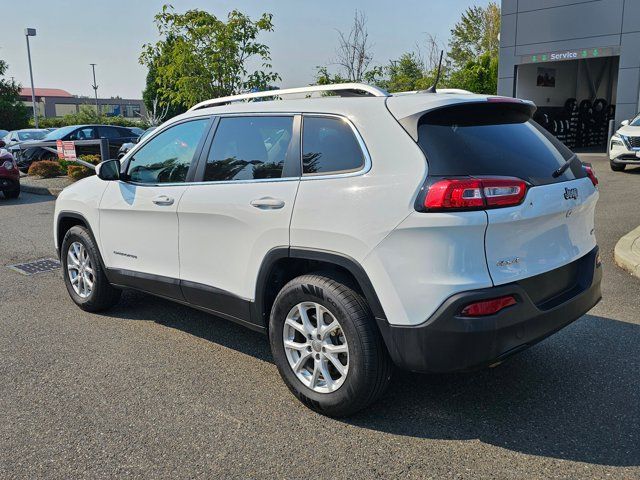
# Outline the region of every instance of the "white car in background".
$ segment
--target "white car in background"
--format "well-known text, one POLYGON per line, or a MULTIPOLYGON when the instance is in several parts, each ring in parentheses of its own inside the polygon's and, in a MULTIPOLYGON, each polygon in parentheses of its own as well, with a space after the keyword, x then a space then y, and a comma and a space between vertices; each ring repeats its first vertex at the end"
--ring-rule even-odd
POLYGON ((621 126, 611 138, 609 152, 610 166, 613 171, 623 171, 627 165, 640 165, 640 114, 631 120, 625 120, 621 122, 621 126))

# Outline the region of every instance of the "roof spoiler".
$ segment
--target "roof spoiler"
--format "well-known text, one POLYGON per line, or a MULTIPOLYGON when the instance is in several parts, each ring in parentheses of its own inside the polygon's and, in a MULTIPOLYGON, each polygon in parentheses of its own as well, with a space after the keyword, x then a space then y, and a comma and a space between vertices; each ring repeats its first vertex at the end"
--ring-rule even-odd
MULTIPOLYGON (((484 100, 476 101, 470 101, 451 103, 427 110, 418 112, 408 116, 398 119, 399 123, 416 142, 418 141, 418 128, 421 120, 424 116, 442 113, 447 110, 451 110, 489 106, 502 106, 507 110, 514 111, 526 116, 529 120, 533 115, 537 108, 533 102, 509 97, 488 97, 484 100)), ((464 116, 461 116, 459 124, 464 126, 465 120, 464 116)))

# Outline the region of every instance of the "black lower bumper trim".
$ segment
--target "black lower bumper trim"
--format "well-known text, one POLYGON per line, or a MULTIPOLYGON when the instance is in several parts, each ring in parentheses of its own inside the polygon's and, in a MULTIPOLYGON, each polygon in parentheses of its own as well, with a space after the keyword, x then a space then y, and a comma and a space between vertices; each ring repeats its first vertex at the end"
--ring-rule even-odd
MULTIPOLYGON (((538 342, 584 315, 601 299, 600 285, 602 273, 597 247, 586 255, 575 261, 576 267, 575 282, 552 299, 545 299, 541 305, 534 304, 528 291, 536 287, 536 277, 531 277, 521 284, 517 282, 505 285, 455 294, 444 302, 428 320, 420 325, 407 327, 390 325, 386 320, 378 319, 378 323, 390 355, 397 365, 408 370, 423 372, 447 372, 473 369, 491 365, 538 342), (474 318, 460 316, 462 309, 471 302, 512 294, 518 300, 517 304, 506 308, 494 315, 474 318)), ((553 271, 539 276, 540 281, 548 282, 553 276, 553 271)))

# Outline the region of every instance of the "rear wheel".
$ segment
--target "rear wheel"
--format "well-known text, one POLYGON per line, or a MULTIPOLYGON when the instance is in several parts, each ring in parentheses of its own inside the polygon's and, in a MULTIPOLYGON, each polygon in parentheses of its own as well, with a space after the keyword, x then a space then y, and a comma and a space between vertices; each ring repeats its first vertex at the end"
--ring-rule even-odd
POLYGON ((610 161, 610 167, 612 171, 621 172, 619 171, 624 171, 626 166, 625 164, 621 164, 615 163, 612 161, 610 161))
POLYGON ((108 281, 101 266, 99 254, 96 244, 87 229, 81 226, 73 226, 66 234, 62 243, 61 256, 65 284, 72 300, 83 310, 94 312, 105 310, 118 303, 121 295, 121 290, 114 288, 108 281))
POLYGON ((392 365, 367 303, 358 292, 324 274, 300 276, 287 284, 279 293, 272 309, 269 328, 270 343, 276 365, 283 379, 289 388, 306 406, 325 415, 337 417, 349 415, 373 403, 385 390, 391 377, 392 365))

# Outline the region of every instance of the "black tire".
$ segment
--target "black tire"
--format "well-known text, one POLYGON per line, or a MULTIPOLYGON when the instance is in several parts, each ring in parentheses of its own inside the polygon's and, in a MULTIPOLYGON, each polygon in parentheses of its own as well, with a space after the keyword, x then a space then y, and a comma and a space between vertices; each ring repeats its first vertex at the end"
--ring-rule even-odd
POLYGON ((612 161, 610 161, 610 167, 612 171, 619 172, 624 171, 626 166, 625 164, 619 164, 615 163, 612 161))
POLYGON ((3 191, 3 194, 5 198, 10 199, 15 199, 19 197, 20 193, 20 189, 19 188, 14 190, 8 191, 3 191))
POLYGON ((114 287, 108 282, 103 270, 98 249, 92 236, 86 228, 81 226, 75 226, 67 231, 62 242, 61 253, 61 260, 64 280, 67 289, 71 298, 81 309, 91 312, 96 312, 106 310, 117 304, 120 299, 121 294, 121 290, 114 287), (68 256, 69 248, 75 242, 80 242, 87 251, 94 272, 93 276, 94 282, 92 290, 88 297, 84 298, 76 293, 71 283, 68 272, 68 256))
POLYGON ((271 313, 269 327, 269 336, 272 353, 279 373, 290 390, 301 402, 311 409, 325 415, 333 417, 342 417, 350 415, 370 405, 382 395, 389 383, 393 370, 393 366, 369 307, 362 295, 348 286, 334 279, 331 273, 318 272, 297 277, 284 286, 275 300, 271 313), (331 312, 341 325, 349 346, 349 368, 343 383, 337 390, 329 393, 319 393, 304 385, 292 370, 284 350, 283 330, 287 314, 299 303, 308 301, 318 303, 331 312))

